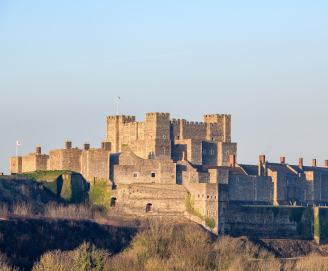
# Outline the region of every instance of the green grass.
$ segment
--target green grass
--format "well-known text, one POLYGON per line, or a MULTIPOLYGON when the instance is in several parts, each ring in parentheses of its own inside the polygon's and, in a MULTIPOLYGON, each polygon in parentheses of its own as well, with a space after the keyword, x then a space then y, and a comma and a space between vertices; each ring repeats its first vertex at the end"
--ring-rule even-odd
POLYGON ((65 170, 57 170, 49 171, 37 170, 36 172, 30 173, 16 174, 15 176, 22 178, 30 179, 35 181, 42 180, 53 180, 57 179, 60 175, 65 174, 73 171, 65 170))

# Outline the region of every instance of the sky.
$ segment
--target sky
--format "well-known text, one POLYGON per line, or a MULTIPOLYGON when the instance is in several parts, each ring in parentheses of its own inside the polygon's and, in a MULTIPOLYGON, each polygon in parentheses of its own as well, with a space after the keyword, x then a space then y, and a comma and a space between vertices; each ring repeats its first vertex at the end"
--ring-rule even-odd
POLYGON ((18 156, 35 152, 36 145, 41 144, 42 152, 48 154, 49 150, 64 148, 66 139, 71 139, 73 147, 83 148, 83 141, 89 141, 92 147, 98 148, 106 136, 106 116, 116 115, 116 95, 120 95, 119 114, 136 116, 137 121, 144 121, 146 112, 168 112, 172 118, 182 118, 191 121, 202 121, 204 114, 232 114, 232 141, 238 143, 237 163, 257 164, 259 154, 265 154, 268 162, 279 162, 279 156, 285 156, 288 164, 298 164, 298 158, 303 156, 305 165, 311 165, 311 160, 316 157, 318 166, 324 166, 324 160, 328 158, 328 147, 326 143, 328 107, 328 1, 281 0, 271 1, 212 1, 174 0, 156 1, 94 0, 38 1, 0 0, 0 172, 9 173, 9 156, 16 156, 16 140, 22 144, 18 147, 18 156))

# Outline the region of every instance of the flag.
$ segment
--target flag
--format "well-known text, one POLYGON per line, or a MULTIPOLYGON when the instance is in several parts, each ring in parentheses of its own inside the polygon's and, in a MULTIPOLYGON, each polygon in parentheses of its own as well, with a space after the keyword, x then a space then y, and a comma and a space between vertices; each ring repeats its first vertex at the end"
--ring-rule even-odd
POLYGON ((18 141, 17 140, 17 145, 21 145, 22 144, 18 141))
POLYGON ((120 99, 120 97, 121 96, 117 95, 117 98, 120 99))

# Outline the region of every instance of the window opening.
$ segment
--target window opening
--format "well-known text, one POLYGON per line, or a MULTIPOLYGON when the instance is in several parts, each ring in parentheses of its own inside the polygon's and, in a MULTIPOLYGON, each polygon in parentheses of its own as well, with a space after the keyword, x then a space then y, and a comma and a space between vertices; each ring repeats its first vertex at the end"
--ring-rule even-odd
POLYGON ((138 173, 133 173, 133 177, 136 178, 138 177, 138 173))
POLYGON ((146 212, 152 212, 152 204, 150 203, 149 202, 146 206, 146 212))
POLYGON ((155 175, 155 173, 151 173, 151 177, 154 178, 155 178, 156 173, 155 175))

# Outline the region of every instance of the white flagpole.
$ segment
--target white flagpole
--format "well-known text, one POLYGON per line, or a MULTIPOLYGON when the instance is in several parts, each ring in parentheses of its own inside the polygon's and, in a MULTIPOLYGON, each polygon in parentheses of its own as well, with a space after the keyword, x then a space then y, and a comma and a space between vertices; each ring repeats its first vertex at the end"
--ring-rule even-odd
POLYGON ((118 93, 117 95, 117 116, 118 114, 118 93))
POLYGON ((18 155, 18 145, 16 140, 16 158, 18 155))

